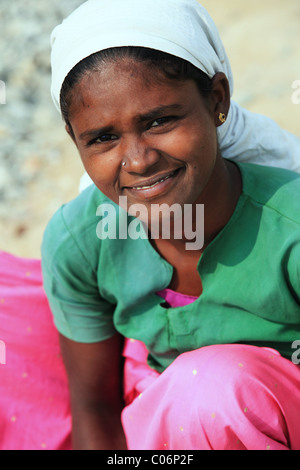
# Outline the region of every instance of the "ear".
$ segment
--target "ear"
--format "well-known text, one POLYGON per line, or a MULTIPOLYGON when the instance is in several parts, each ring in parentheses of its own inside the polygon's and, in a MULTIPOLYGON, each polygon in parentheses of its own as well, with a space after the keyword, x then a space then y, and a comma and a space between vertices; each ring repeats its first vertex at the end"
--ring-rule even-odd
POLYGON ((215 123, 216 127, 219 127, 227 118, 230 106, 230 89, 228 80, 225 74, 219 71, 212 79, 212 91, 211 96, 212 110, 214 115, 215 123))

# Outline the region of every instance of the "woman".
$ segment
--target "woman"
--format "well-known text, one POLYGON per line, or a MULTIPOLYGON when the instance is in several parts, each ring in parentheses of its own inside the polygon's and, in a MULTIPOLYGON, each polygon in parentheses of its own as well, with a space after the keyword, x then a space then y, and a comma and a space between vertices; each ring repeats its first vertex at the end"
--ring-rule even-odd
MULTIPOLYGON (((232 82, 230 66, 215 27, 204 9, 194 0, 89 1, 84 4, 54 31, 52 38, 52 96, 66 123, 66 130, 75 142, 86 170, 94 184, 55 214, 45 233, 42 260, 45 287, 60 337, 61 348, 69 380, 73 425, 73 446, 78 449, 300 449, 298 417, 300 372, 291 359, 291 345, 300 335, 299 236, 299 175, 288 171, 232 162, 222 156, 281 165, 271 151, 283 134, 270 121, 249 114, 230 101, 232 82), (260 119, 274 137, 266 140, 259 132, 260 119), (194 247, 200 230, 203 243, 194 247), (163 230, 166 226, 170 233, 164 238, 163 230), (204 221, 198 208, 204 208, 204 221)), ((289 166, 297 169, 292 152, 289 166)), ((284 134, 289 142, 296 142, 291 135, 284 134)))
MULTIPOLYGON (((61 339, 61 347, 69 378, 73 419, 73 439, 76 448, 186 449, 293 448, 299 446, 296 419, 299 402, 299 369, 289 360, 291 344, 299 336, 300 290, 298 274, 300 221, 294 195, 300 188, 298 175, 278 170, 235 164, 222 158, 216 131, 224 147, 241 130, 236 143, 237 157, 244 157, 243 139, 245 120, 241 124, 235 104, 231 107, 232 78, 227 58, 214 26, 207 14, 197 2, 125 2, 115 1, 107 8, 103 2, 88 1, 54 31, 52 57, 53 74, 52 95, 66 122, 66 129, 76 145, 86 170, 95 184, 55 215, 46 232, 43 248, 43 259, 45 286, 61 339), (124 203, 129 214, 138 216, 142 223, 134 236, 118 236, 123 212, 116 208, 124 203), (203 245, 190 249, 185 231, 187 219, 192 237, 203 229, 203 245), (125 410, 122 400, 122 369, 121 354, 124 337, 125 341, 125 410), (99 228, 97 214, 103 216, 110 204, 116 210, 99 228), (198 206, 204 207, 204 227, 198 224, 198 206), (287 404, 284 396, 295 392, 293 403, 287 404), (183 210, 176 213, 168 211, 175 204, 183 210), (169 236, 164 238, 162 230, 169 223, 169 236), (276 237, 270 237, 271 227, 277 227, 276 237)), ((246 124, 254 118, 247 115, 246 124)))

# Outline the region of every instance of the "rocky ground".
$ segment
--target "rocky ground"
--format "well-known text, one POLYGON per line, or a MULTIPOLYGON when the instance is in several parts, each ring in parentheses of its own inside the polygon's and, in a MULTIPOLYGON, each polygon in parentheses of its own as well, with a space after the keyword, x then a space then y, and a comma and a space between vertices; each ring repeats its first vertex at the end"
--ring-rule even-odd
MULTIPOLYGON (((0 0, 0 78, 6 85, 6 104, 0 104, 0 249, 22 256, 38 258, 43 231, 48 220, 57 208, 77 194, 80 177, 83 171, 76 151, 66 134, 61 120, 50 99, 49 35, 52 29, 66 15, 82 2, 78 0, 13 0, 0 0)), ((300 106, 292 103, 292 83, 300 78, 300 39, 299 35, 300 17, 300 0, 252 0, 248 2, 236 0, 203 0, 202 4, 207 8, 217 23, 231 62, 235 77, 235 99, 250 110, 267 114, 288 130, 300 136, 300 106)))

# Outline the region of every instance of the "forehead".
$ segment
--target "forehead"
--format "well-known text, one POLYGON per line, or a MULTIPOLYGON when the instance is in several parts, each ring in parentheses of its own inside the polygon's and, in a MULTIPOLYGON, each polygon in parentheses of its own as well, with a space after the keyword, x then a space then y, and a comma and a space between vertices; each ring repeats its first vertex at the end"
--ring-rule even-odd
POLYGON ((124 101, 149 106, 154 99, 159 101, 178 98, 181 93, 188 93, 189 85, 195 83, 189 80, 179 80, 167 78, 162 70, 149 64, 140 62, 130 58, 123 58, 119 60, 103 64, 97 69, 86 73, 80 81, 74 88, 72 93, 69 112, 70 118, 76 114, 84 108, 91 109, 101 104, 102 110, 109 107, 110 111, 114 106, 119 107, 124 101))

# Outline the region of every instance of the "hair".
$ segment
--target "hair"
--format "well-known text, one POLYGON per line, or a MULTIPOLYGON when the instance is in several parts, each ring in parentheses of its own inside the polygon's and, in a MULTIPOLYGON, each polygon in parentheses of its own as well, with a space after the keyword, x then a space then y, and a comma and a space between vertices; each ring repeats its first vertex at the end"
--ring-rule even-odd
POLYGON ((118 61, 124 58, 130 58, 138 62, 144 63, 152 68, 156 68, 165 78, 181 81, 188 80, 194 80, 201 95, 206 99, 210 95, 212 88, 212 80, 202 71, 187 61, 164 52, 143 47, 135 47, 130 46, 126 47, 119 47, 107 49, 95 53, 80 61, 68 74, 63 83, 60 94, 60 106, 63 119, 72 131, 69 119, 69 108, 71 104, 73 88, 88 73, 101 70, 102 66, 118 61))

